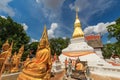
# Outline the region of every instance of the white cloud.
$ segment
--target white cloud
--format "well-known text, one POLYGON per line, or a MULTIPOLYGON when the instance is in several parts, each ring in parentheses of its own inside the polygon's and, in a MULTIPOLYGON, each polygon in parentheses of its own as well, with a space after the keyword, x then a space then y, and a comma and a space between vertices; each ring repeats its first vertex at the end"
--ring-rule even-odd
POLYGON ((22 25, 24 30, 27 31, 28 27, 25 23, 20 24, 22 25))
POLYGON ((87 21, 90 20, 91 16, 92 16, 97 13, 99 12, 99 15, 98 16, 102 14, 103 12, 104 14, 104 11, 111 7, 114 3, 116 1, 112 0, 98 0, 94 1, 88 0, 75 0, 75 2, 69 5, 69 7, 71 10, 75 10, 76 6, 77 7, 79 8, 79 12, 81 12, 85 15, 84 16, 80 16, 80 18, 83 24, 87 25, 87 21))
POLYGON ((65 0, 36 0, 36 3, 38 3, 38 5, 41 5, 41 8, 45 17, 49 19, 50 21, 59 17, 61 12, 61 7, 63 4, 65 0))
POLYGON ((5 16, 0 15, 2 18, 7 19, 5 16))
POLYGON ((12 8, 8 5, 12 0, 3 0, 1 1, 0 2, 0 12, 4 12, 8 14, 10 16, 14 16, 15 14, 12 8))
POLYGON ((41 2, 39 1, 41 0, 36 0, 37 3, 41 2))
POLYGON ((110 25, 115 24, 115 22, 108 22, 106 23, 99 23, 96 25, 92 26, 88 26, 88 27, 84 29, 84 33, 86 34, 97 33, 103 34, 107 33, 107 28, 106 27, 110 25))
POLYGON ((108 39, 107 43, 111 43, 110 39, 109 41, 108 39))
POLYGON ((61 37, 64 39, 66 39, 66 37, 61 37))
POLYGON ((48 30, 48 34, 49 38, 54 38, 55 36, 55 31, 58 27, 58 24, 56 23, 52 23, 50 29, 48 30))
POLYGON ((33 38, 32 37, 31 42, 38 42, 38 40, 37 40, 33 38))

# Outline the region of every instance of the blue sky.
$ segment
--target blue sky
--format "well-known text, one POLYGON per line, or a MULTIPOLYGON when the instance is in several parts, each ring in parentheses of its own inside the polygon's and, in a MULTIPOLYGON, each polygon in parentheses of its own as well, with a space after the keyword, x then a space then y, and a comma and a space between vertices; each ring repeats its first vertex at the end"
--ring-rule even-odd
POLYGON ((46 25, 48 30, 49 38, 58 37, 63 37, 63 38, 67 37, 71 38, 73 30, 73 28, 75 17, 75 7, 77 6, 79 9, 79 16, 82 26, 82 28, 85 33, 86 34, 97 33, 95 34, 101 33, 103 37, 102 38, 103 43, 107 43, 109 41, 113 42, 116 40, 114 39, 108 40, 107 36, 108 34, 106 29, 106 25, 107 26, 111 24, 115 24, 115 20, 120 17, 120 0, 0 0, 0 15, 3 16, 10 16, 17 22, 23 25, 27 33, 31 38, 32 42, 33 41, 39 40, 42 34, 43 29, 44 25, 46 25))

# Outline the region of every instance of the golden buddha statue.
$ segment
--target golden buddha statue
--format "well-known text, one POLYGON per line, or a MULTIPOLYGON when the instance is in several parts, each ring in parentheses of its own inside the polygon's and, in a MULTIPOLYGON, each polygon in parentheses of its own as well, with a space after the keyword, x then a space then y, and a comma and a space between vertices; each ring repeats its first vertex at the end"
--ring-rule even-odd
POLYGON ((13 73, 14 72, 18 72, 19 70, 18 66, 19 68, 19 60, 17 55, 16 52, 15 52, 11 59, 12 63, 12 67, 11 72, 13 73))
POLYGON ((5 54, 8 49, 9 49, 10 45, 8 42, 8 39, 2 46, 2 53, 0 54, 0 58, 4 58, 6 55, 5 54))
POLYGON ((17 80, 50 80, 50 74, 52 65, 51 56, 50 51, 51 53, 48 41, 47 31, 46 27, 44 27, 44 31, 42 35, 42 37, 38 46, 38 47, 35 58, 32 59, 32 60, 25 63, 22 73, 18 76, 17 80))
POLYGON ((75 69, 78 71, 83 71, 84 70, 84 66, 82 62, 80 61, 79 56, 77 60, 76 59, 75 69))
POLYGON ((8 40, 3 44, 2 49, 2 53, 0 55, 1 60, 3 58, 7 59, 5 63, 8 63, 9 58, 10 60, 12 49, 13 43, 12 41, 11 46, 8 42, 8 40))
POLYGON ((81 28, 81 24, 79 19, 78 16, 78 8, 76 8, 76 19, 74 25, 74 31, 72 37, 73 38, 75 38, 84 37, 84 34, 81 28))
POLYGON ((8 64, 9 64, 10 59, 12 50, 13 42, 12 42, 11 46, 9 45, 8 40, 3 44, 2 49, 2 53, 0 55, 0 60, 3 60, 1 61, 3 65, 1 65, 0 74, 0 75, 4 72, 5 68, 5 65, 8 64))
POLYGON ((20 71, 19 70, 19 66, 23 52, 24 52, 24 46, 23 44, 19 50, 18 54, 16 54, 16 51, 14 54, 12 58, 13 64, 12 63, 13 66, 11 70, 12 73, 20 71))
POLYGON ((20 60, 24 51, 24 46, 23 44, 19 50, 18 54, 17 55, 20 60))
MULTIPOLYGON (((0 55, 0 68, 2 68, 2 66, 4 64, 4 62, 7 56, 8 51, 7 51, 9 48, 11 46, 9 45, 8 40, 2 45, 2 51, 0 55)), ((1 69, 0 69, 1 70, 1 69)))

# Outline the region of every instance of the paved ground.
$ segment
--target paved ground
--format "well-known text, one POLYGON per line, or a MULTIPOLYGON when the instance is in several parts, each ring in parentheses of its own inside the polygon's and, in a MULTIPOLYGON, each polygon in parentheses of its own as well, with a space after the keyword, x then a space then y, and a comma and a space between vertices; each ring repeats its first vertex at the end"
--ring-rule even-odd
MULTIPOLYGON (((108 76, 104 76, 93 74, 91 74, 92 80, 120 80, 119 78, 116 78, 108 76)), ((17 78, 19 73, 16 73, 8 75, 3 75, 2 78, 2 80, 16 80, 17 78)), ((56 75, 49 80, 63 80, 64 74, 64 72, 59 73, 55 74, 56 75)), ((67 80, 76 80, 74 79, 68 78, 70 79, 67 80)))
POLYGON ((103 76, 95 74, 91 74, 91 76, 93 79, 94 80, 120 80, 120 78, 117 78, 109 76, 103 76))
POLYGON ((56 75, 49 80, 63 80, 64 74, 64 72, 59 72, 61 73, 54 74, 56 75))

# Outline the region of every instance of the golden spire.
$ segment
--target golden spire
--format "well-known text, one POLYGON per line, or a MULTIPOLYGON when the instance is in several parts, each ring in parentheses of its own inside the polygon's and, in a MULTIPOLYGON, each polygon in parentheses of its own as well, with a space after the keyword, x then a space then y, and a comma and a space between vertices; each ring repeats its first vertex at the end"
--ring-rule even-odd
POLYGON ((78 14, 79 8, 77 6, 76 11, 76 19, 78 19, 78 14))
POLYGON ((72 37, 73 38, 85 37, 84 36, 84 34, 81 28, 81 24, 78 16, 78 10, 80 9, 76 8, 76 19, 74 23, 74 31, 72 37))
POLYGON ((40 49, 40 45, 45 45, 46 48, 49 48, 48 36, 46 26, 45 24, 44 28, 44 32, 43 30, 42 36, 39 43, 37 51, 38 50, 40 49), (45 41, 46 44, 44 44, 45 41))

